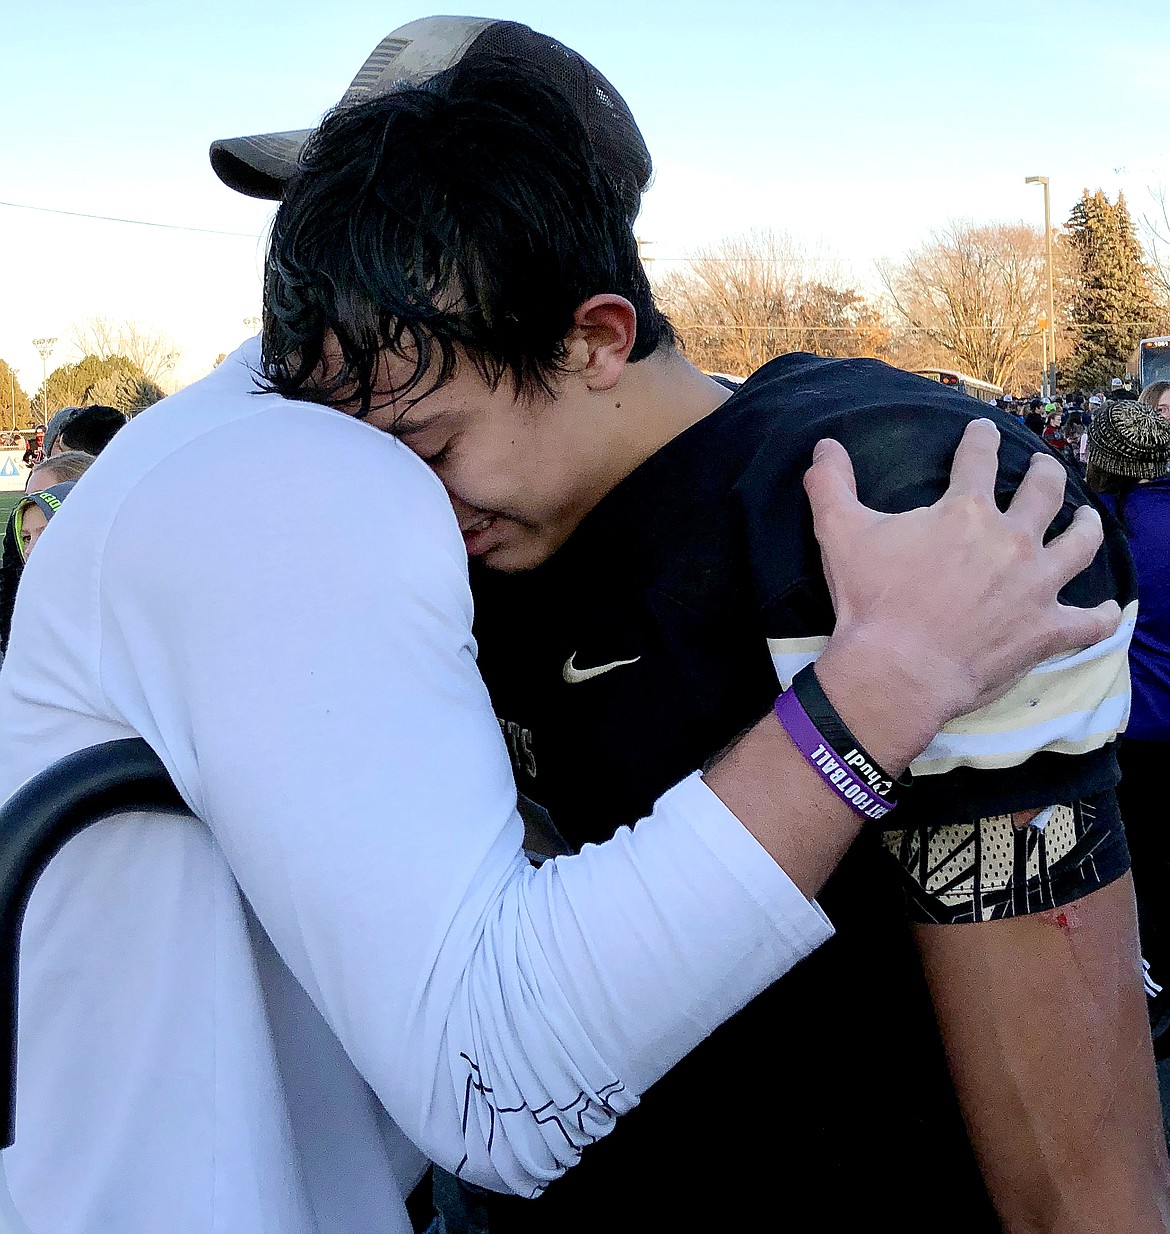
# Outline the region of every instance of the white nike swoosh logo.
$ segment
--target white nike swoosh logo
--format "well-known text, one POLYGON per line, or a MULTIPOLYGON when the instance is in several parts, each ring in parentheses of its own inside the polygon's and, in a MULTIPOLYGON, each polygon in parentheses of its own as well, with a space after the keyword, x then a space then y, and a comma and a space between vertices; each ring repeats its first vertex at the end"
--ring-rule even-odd
POLYGON ((574 666, 575 651, 565 663, 563 670, 563 678, 566 683, 574 684, 586 681, 608 672, 618 667, 635 664, 640 660, 640 656, 632 659, 620 660, 589 668, 579 669, 574 666))

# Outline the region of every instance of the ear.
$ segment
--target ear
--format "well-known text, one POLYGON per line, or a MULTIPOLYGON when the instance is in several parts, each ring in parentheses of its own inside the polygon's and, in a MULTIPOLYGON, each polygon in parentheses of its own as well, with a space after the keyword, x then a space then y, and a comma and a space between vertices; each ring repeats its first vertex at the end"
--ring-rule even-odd
POLYGON ((616 385, 621 376, 636 338, 637 324, 636 310, 629 300, 615 294, 599 294, 580 304, 574 314, 574 325, 566 339, 567 365, 570 371, 581 376, 591 391, 609 391, 616 385))

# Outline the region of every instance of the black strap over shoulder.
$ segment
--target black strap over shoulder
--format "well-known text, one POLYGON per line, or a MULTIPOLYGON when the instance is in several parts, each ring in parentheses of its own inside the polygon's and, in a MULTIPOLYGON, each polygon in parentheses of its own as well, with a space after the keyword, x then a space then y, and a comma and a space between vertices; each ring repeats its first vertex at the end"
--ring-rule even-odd
POLYGON ((127 738, 90 747, 64 757, 25 783, 0 809, 0 1060, 8 1059, 7 1082, 0 1092, 0 1130, 4 1135, 2 1147, 10 1147, 15 1138, 15 1125, 18 965, 21 926, 31 891, 44 868, 66 842, 91 824, 117 814, 141 811, 190 813, 160 759, 142 738, 127 738))

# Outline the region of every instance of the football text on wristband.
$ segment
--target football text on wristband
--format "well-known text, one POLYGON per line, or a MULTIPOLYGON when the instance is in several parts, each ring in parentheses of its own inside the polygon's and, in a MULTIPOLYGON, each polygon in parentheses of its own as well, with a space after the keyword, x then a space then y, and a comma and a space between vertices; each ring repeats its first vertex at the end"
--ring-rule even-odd
POLYGON ((829 787, 858 814, 867 819, 880 820, 897 806, 897 791, 909 786, 912 780, 908 771, 900 778, 889 776, 855 739, 822 690, 810 664, 796 675, 790 688, 779 696, 775 704, 776 715, 796 747, 829 787))

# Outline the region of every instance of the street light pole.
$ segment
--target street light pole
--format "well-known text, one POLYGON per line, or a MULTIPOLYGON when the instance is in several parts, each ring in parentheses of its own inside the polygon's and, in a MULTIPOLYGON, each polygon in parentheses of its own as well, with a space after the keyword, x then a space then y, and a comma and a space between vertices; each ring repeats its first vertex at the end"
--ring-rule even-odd
POLYGON ((1048 348, 1048 363, 1046 369, 1047 397, 1052 398, 1055 394, 1056 362, 1056 346, 1053 277, 1052 240, 1052 232, 1050 216, 1050 195, 1049 178, 1045 176, 1030 176, 1025 179, 1025 184, 1038 183, 1042 185, 1044 198, 1046 267, 1048 290, 1048 327, 1050 344, 1048 348))
POLYGON ((48 418, 47 409, 47 360, 53 349, 57 339, 47 337, 31 340, 41 355, 43 370, 42 393, 42 422, 47 423, 48 418))

